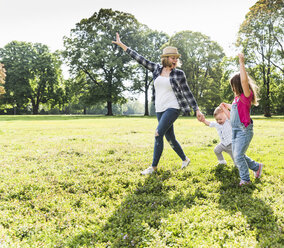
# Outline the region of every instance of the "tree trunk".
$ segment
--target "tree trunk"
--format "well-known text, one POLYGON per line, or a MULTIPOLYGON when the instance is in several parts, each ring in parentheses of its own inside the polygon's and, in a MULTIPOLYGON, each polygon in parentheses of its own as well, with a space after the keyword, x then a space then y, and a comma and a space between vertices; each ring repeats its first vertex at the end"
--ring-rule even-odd
POLYGON ((15 99, 13 109, 14 115, 16 115, 17 106, 16 101, 15 99))
POLYGON ((264 116, 267 117, 271 117, 270 108, 270 66, 268 66, 268 70, 266 74, 266 67, 264 61, 264 57, 263 55, 263 60, 262 73, 264 86, 266 90, 264 105, 264 116))
POLYGON ((148 82, 148 70, 146 70, 145 83, 145 109, 144 116, 149 116, 149 112, 148 101, 148 91, 149 87, 148 82))
POLYGON ((109 116, 113 116, 112 107, 112 102, 111 101, 107 101, 107 114, 105 115, 109 116))
POLYGON ((38 113, 39 105, 39 101, 35 102, 34 98, 31 97, 32 107, 33 115, 37 115, 38 113))
POLYGON ((37 115, 38 114, 39 104, 35 104, 34 106, 33 104, 33 115, 37 115))
POLYGON ((86 115, 87 111, 87 109, 88 108, 84 107, 83 114, 86 115))

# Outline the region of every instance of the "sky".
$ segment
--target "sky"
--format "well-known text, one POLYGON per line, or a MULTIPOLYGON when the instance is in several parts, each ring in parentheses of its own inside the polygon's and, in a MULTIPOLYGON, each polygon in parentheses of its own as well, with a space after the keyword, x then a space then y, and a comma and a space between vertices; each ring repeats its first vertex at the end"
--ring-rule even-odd
POLYGON ((90 17, 94 12, 98 12, 102 8, 108 8, 133 14, 139 22, 145 24, 150 28, 155 30, 162 31, 170 35, 183 30, 189 30, 203 33, 221 45, 228 56, 232 56, 236 53, 233 44, 236 40, 236 36, 240 25, 244 20, 249 8, 255 4, 258 0, 0 0, 0 25, 1 29, 0 38, 0 47, 4 47, 8 43, 14 40, 30 42, 34 43, 38 42, 49 46, 51 53, 58 49, 63 49, 63 36, 69 36, 71 30, 81 19, 90 17))

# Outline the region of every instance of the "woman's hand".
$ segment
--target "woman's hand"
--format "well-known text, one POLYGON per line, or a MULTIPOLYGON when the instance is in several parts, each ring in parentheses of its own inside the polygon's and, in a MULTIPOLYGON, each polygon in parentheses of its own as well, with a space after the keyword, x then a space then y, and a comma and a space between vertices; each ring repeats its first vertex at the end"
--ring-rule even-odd
POLYGON ((116 33, 116 41, 112 41, 113 44, 115 44, 119 46, 125 51, 127 50, 127 46, 122 43, 121 41, 118 33, 116 33))

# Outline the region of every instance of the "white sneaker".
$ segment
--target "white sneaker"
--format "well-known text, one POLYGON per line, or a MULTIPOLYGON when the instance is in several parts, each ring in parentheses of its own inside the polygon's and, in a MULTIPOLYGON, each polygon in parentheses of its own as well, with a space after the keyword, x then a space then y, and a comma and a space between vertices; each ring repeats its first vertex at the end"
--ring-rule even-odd
POLYGON ((143 175, 151 174, 156 171, 154 169, 154 168, 151 166, 140 173, 143 175))
POLYGON ((187 157, 186 156, 186 160, 182 162, 182 164, 181 169, 182 169, 186 167, 187 167, 190 162, 190 159, 187 157))
POLYGON ((220 160, 219 159, 218 164, 227 165, 227 162, 224 160, 220 160))

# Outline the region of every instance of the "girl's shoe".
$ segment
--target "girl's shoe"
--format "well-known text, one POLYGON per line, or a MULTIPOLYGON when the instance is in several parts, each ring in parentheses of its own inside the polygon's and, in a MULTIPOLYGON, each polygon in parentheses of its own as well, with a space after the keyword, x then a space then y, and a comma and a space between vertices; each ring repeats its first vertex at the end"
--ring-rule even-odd
POLYGON ((182 162, 182 164, 181 169, 182 169, 186 167, 187 167, 190 162, 190 159, 187 157, 186 156, 186 160, 182 162))
POLYGON ((265 164, 260 163, 259 165, 259 169, 256 171, 254 171, 254 174, 255 178, 260 178, 262 172, 263 166, 265 164))
POLYGON ((249 181, 241 180, 239 184, 239 186, 249 185, 251 182, 252 181, 249 181))
POLYGON ((140 173, 143 175, 151 174, 156 171, 154 169, 154 168, 151 166, 140 173))

